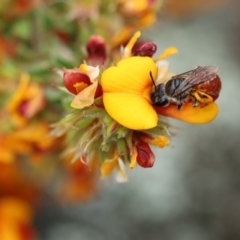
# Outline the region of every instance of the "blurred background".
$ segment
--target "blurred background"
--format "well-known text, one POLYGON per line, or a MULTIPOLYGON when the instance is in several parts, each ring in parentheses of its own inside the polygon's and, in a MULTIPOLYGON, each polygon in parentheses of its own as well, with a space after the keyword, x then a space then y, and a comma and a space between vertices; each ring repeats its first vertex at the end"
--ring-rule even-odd
POLYGON ((34 224, 39 234, 39 239, 50 240, 114 240, 146 239, 177 240, 240 240, 240 149, 239 145, 240 129, 239 125, 240 113, 239 107, 240 97, 239 91, 240 87, 240 5, 239 0, 225 1, 172 1, 167 1, 159 13, 157 22, 142 33, 145 38, 153 40, 157 44, 159 53, 169 46, 176 46, 180 53, 170 59, 170 72, 181 73, 199 66, 210 65, 220 66, 221 70, 220 75, 223 85, 221 95, 217 102, 221 110, 216 120, 209 124, 196 126, 173 120, 169 121, 178 128, 177 134, 173 139, 170 146, 164 149, 155 149, 157 159, 153 168, 145 169, 138 167, 129 172, 129 182, 122 184, 116 183, 112 177, 99 182, 100 192, 88 202, 62 205, 57 204, 53 201, 45 201, 42 208, 37 212, 34 224))

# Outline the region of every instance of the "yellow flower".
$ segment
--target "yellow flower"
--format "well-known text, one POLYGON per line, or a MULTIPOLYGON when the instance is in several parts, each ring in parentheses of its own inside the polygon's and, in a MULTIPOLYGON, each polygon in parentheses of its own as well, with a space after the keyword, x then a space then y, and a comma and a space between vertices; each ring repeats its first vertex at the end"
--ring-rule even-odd
POLYGON ((102 74, 101 83, 103 90, 103 100, 105 108, 109 115, 116 121, 127 128, 137 130, 149 129, 155 127, 158 121, 158 117, 151 103, 150 96, 152 89, 152 81, 150 75, 150 71, 155 79, 158 72, 155 63, 150 57, 131 57, 122 60, 115 66, 109 68, 102 74))
POLYGON ((124 20, 134 27, 146 27, 154 23, 156 19, 156 10, 159 9, 162 4, 162 1, 158 1, 138 0, 119 0, 119 9, 120 13, 124 16, 124 20))
POLYGON ((32 155, 32 159, 37 160, 41 155, 41 154, 49 150, 53 147, 57 140, 57 139, 49 136, 49 132, 50 130, 48 124, 43 122, 41 123, 32 123, 27 125, 8 134, 0 135, 0 162, 5 163, 11 163, 16 160, 18 155, 32 155))
POLYGON ((21 240, 32 239, 36 237, 35 232, 32 226, 32 219, 33 215, 32 210, 28 203, 19 199, 15 198, 3 198, 0 202, 0 239, 7 240, 21 240))
POLYGON ((3 163, 7 163, 9 164, 16 160, 16 154, 27 153, 29 152, 31 148, 29 144, 24 141, 21 140, 21 139, 14 137, 15 133, 11 133, 13 134, 3 135, 1 135, 0 138, 0 162, 3 163))
POLYGON ((43 91, 38 84, 34 83, 30 83, 30 76, 27 74, 22 74, 18 88, 15 93, 9 101, 7 105, 7 109, 9 112, 14 123, 18 126, 22 126, 26 124, 29 118, 31 118, 43 108, 45 103, 45 99, 43 91))

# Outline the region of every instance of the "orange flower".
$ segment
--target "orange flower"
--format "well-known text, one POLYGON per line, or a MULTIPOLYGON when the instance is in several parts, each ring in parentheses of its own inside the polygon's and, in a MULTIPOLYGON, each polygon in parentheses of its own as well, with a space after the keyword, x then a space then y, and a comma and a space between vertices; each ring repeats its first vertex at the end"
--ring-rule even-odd
POLYGON ((34 83, 30 83, 30 76, 26 74, 22 74, 20 81, 20 83, 15 93, 9 101, 7 105, 7 110, 9 111, 12 121, 18 126, 22 126, 26 124, 30 118, 31 118, 35 115, 41 110, 42 110, 45 104, 45 99, 43 91, 38 84, 34 83))
POLYGON ((14 132, 3 135, 0 136, 0 162, 11 163, 15 160, 17 155, 31 155, 33 159, 37 159, 44 153, 53 147, 57 140, 54 138, 49 136, 49 130, 50 132, 49 126, 45 123, 32 123, 14 131, 14 132))
POLYGON ((158 1, 138 0, 119 0, 119 10, 122 15, 126 18, 128 18, 126 20, 127 22, 129 17, 129 23, 133 25, 135 24, 139 27, 145 27, 151 25, 156 19, 156 10, 157 8, 158 10, 162 3, 162 1, 158 1))
POLYGON ((36 235, 36 233, 32 225, 32 221, 33 215, 31 207, 28 203, 22 200, 15 198, 2 198, 4 199, 0 199, 0 239, 7 240, 31 240, 35 239, 36 235))
POLYGON ((163 1, 161 0, 156 0, 152 1, 146 0, 118 0, 118 9, 120 14, 124 21, 124 23, 122 27, 112 36, 111 35, 110 44, 112 49, 122 47, 120 46, 125 46, 132 36, 136 30, 137 29, 139 29, 147 27, 151 25, 156 21, 157 17, 157 11, 161 8, 163 1))

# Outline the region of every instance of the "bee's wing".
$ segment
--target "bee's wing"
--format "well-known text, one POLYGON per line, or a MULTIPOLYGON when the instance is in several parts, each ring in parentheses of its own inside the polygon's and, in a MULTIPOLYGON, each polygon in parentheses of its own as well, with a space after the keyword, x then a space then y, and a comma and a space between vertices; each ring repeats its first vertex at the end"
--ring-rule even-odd
POLYGON ((216 77, 218 70, 219 72, 219 67, 215 66, 208 66, 200 67, 200 66, 195 69, 185 73, 171 77, 173 78, 171 79, 180 78, 184 79, 180 85, 175 91, 173 97, 177 97, 176 96, 192 87, 213 79, 216 77))

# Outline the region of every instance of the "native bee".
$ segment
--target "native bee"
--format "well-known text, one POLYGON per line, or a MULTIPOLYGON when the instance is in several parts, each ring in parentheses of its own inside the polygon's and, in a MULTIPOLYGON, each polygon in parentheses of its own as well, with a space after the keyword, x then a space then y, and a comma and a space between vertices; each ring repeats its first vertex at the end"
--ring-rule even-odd
POLYGON ((162 83, 156 86, 152 74, 150 71, 150 76, 153 82, 154 86, 154 90, 151 95, 151 100, 154 105, 162 107, 165 107, 172 103, 176 104, 178 109, 180 110, 184 103, 191 101, 194 108, 200 104, 205 105, 209 103, 214 101, 218 96, 221 89, 221 81, 218 75, 219 67, 215 66, 208 66, 200 67, 181 74, 173 76, 172 78, 165 83, 162 83))

